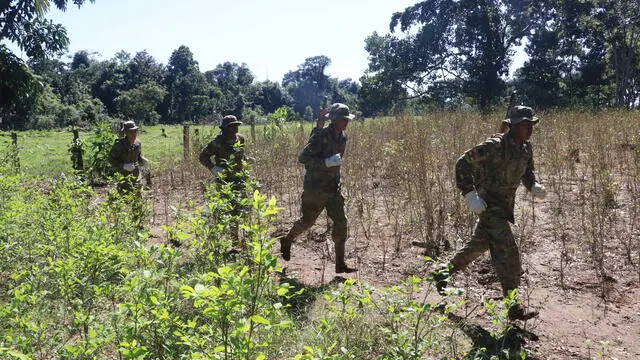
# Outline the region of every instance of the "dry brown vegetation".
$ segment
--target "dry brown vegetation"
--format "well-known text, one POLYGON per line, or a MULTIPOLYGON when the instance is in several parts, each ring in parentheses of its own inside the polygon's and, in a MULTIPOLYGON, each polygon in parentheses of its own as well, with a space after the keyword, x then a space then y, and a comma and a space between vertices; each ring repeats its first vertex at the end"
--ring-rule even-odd
MULTIPOLYGON (((640 301, 640 114, 613 111, 602 113, 540 113, 541 121, 532 138, 538 179, 550 191, 546 199, 535 201, 522 187, 519 191, 514 232, 521 247, 524 269, 522 295, 530 305, 540 310, 540 317, 526 326, 541 338, 529 344, 531 353, 542 359, 586 358, 590 357, 628 359, 640 357, 640 301)), ((475 221, 455 187, 453 172, 454 161, 465 150, 497 131, 500 115, 484 120, 474 113, 440 113, 416 117, 403 117, 353 121, 348 128, 349 138, 342 173, 349 225, 348 260, 361 269, 354 277, 380 287, 392 286, 410 275, 425 276, 430 269, 423 255, 445 262, 470 236, 475 221), (426 250, 411 245, 415 241, 428 244, 426 250)), ((309 131, 292 125, 273 139, 249 138, 248 151, 256 160, 252 171, 262 184, 262 191, 276 196, 282 209, 275 234, 287 229, 298 216, 304 169, 297 161, 297 154, 306 142, 309 131)), ((332 280, 332 248, 326 228, 328 221, 322 215, 312 230, 297 241, 287 270, 308 286, 321 286, 332 280)), ((197 181, 207 177, 206 170, 195 164, 166 174, 156 189, 155 212, 168 214, 171 205, 183 205, 188 198, 198 200, 197 181), (165 191, 169 186, 182 191, 165 191)), ((455 285, 466 290, 463 297, 468 302, 466 315, 481 325, 487 313, 477 306, 485 298, 499 297, 500 290, 486 256, 455 280, 455 285)))

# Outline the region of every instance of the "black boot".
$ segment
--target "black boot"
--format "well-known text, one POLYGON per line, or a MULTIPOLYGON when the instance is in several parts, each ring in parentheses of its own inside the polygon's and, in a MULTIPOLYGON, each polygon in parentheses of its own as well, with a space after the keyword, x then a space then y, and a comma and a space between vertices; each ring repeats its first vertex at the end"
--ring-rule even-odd
POLYGON ((282 256, 285 261, 289 261, 291 256, 291 249, 292 241, 286 236, 282 238, 281 237, 280 242, 281 252, 282 256))
POLYGON ((445 290, 449 283, 450 278, 453 274, 454 270, 452 265, 448 265, 447 267, 442 266, 436 269, 431 271, 432 278, 435 283, 436 289, 439 294, 443 296, 446 295, 445 290))
POLYGON ((523 306, 519 302, 509 308, 508 313, 508 317, 510 321, 520 320, 525 321, 538 316, 540 312, 536 311, 526 311, 523 306))
POLYGON ((335 259, 335 273, 352 273, 357 271, 357 268, 352 268, 347 266, 344 259, 345 253, 345 243, 343 240, 335 241, 334 239, 335 259))

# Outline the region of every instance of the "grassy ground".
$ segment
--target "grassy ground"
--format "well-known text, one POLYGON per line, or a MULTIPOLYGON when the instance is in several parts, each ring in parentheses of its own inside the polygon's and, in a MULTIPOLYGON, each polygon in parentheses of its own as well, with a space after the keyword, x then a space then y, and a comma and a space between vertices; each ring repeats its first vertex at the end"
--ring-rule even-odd
MULTIPOLYGON (((22 172, 28 177, 53 177, 72 171, 70 156, 68 150, 73 138, 72 132, 67 130, 52 130, 50 131, 28 131, 18 132, 19 158, 22 172)), ((152 167, 155 171, 162 171, 173 167, 183 159, 183 125, 146 126, 139 132, 139 139, 142 143, 143 155, 151 161, 152 167)), ((195 156, 201 147, 216 136, 219 132, 219 127, 211 125, 212 126, 190 126, 190 152, 195 156)), ((10 132, 0 131, 0 152, 7 152, 11 145, 10 132)), ((80 132, 80 138, 85 144, 85 153, 89 150, 89 140, 93 134, 92 132, 80 132)), ((239 130, 250 140, 250 127, 242 125, 239 130)), ((305 124, 305 131, 310 131, 312 124, 305 124)), ((262 133, 262 127, 257 126, 255 131, 262 133)))

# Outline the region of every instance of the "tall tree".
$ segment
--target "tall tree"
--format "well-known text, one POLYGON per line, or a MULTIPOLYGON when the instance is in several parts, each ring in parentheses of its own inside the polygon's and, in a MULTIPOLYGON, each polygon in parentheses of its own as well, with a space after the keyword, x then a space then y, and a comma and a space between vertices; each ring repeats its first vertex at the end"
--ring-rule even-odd
POLYGON ((464 91, 481 108, 486 108, 494 102, 504 89, 503 76, 507 74, 514 48, 529 31, 530 24, 536 20, 531 9, 532 1, 500 0, 429 0, 420 2, 393 15, 390 26, 393 33, 398 27, 403 34, 380 36, 375 32, 366 39, 366 49, 369 53, 369 62, 368 76, 375 77, 377 82, 396 90, 391 94, 398 99, 403 95, 401 88, 408 92, 409 96, 420 97, 428 93, 429 87, 440 81, 454 78, 461 80, 464 91))
POLYGON ((168 62, 165 83, 168 90, 167 100, 168 106, 168 121, 173 123, 198 120, 202 117, 207 115, 213 107, 206 103, 209 101, 208 95, 209 89, 205 76, 199 71, 198 63, 194 60, 193 55, 189 48, 183 45, 173 52, 168 62))
POLYGON ((149 83, 162 84, 163 76, 164 78, 165 69, 163 65, 158 63, 153 57, 144 50, 137 53, 128 63, 129 76, 127 80, 127 86, 130 90, 140 85, 149 83))
POLYGON ((286 73, 283 78, 282 84, 288 91, 294 100, 294 110, 300 114, 303 114, 306 107, 310 105, 313 110, 319 109, 325 96, 329 95, 329 76, 324 73, 327 67, 331 64, 331 60, 326 56, 315 56, 306 59, 303 64, 299 65, 297 70, 286 73))
POLYGON ((285 89, 277 82, 267 80, 254 84, 250 93, 249 101, 255 106, 259 106, 264 112, 266 114, 272 113, 277 109, 284 106, 291 106, 293 103, 293 99, 285 89))
MULTIPOLYGON (((58 53, 67 48, 69 41, 63 26, 44 18, 50 7, 50 1, 44 0, 25 1, 21 0, 6 0, 0 2, 0 42, 14 42, 29 58, 41 58, 58 53)), ((26 119, 35 108, 36 99, 45 90, 39 80, 6 46, 2 45, 0 49, 0 99, 0 121, 2 127, 25 127, 26 119)), ((55 0, 54 5, 59 9, 65 11, 68 0, 55 0)), ((73 0, 74 5, 81 6, 86 0, 73 0)))
POLYGON ((210 83, 217 87, 220 91, 220 98, 216 99, 219 112, 223 114, 231 114, 241 118, 244 111, 245 101, 245 97, 249 95, 250 90, 250 86, 253 82, 254 78, 253 74, 245 63, 239 64, 231 62, 225 62, 225 63, 217 65, 215 69, 205 72, 205 76, 210 83))

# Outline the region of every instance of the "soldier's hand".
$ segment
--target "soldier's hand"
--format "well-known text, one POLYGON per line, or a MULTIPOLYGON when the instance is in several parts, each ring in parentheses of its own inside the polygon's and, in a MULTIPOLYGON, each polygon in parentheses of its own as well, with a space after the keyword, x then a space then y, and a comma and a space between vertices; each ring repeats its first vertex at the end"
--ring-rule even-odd
POLYGON ((327 167, 331 167, 340 166, 342 163, 341 155, 338 153, 339 154, 334 154, 333 156, 326 158, 325 159, 325 166, 327 167))
POLYGON ((532 185, 531 191, 534 197, 541 199, 545 198, 547 193, 546 188, 542 185, 536 182, 533 186, 532 185))
POLYGON ((124 163, 122 166, 123 170, 129 172, 133 172, 135 170, 135 166, 134 163, 124 163))
POLYGON ((212 175, 216 176, 224 169, 220 166, 216 165, 211 168, 212 175))
POLYGON ((321 128, 323 128, 325 123, 328 118, 328 115, 330 111, 329 109, 324 109, 320 111, 318 118, 316 122, 316 127, 321 128))
POLYGON ((485 211, 487 207, 485 200, 478 195, 477 191, 474 190, 466 194, 465 197, 467 204, 471 211, 477 214, 479 214, 485 211))

